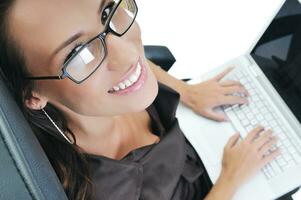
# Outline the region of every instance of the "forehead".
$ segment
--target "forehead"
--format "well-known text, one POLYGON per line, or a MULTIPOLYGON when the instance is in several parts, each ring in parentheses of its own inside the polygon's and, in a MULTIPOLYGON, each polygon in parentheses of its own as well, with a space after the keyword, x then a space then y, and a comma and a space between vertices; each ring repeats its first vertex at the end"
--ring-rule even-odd
POLYGON ((80 30, 89 31, 97 22, 97 17, 96 12, 98 6, 102 0, 17 0, 9 16, 9 25, 13 37, 26 53, 42 56, 41 54, 47 55, 70 36, 77 32, 82 31, 80 30))
POLYGON ((47 36, 54 31, 58 32, 67 30, 71 27, 80 23, 84 24, 90 16, 88 11, 91 11, 96 4, 96 0, 85 1, 81 0, 40 0, 17 0, 17 1, 12 11, 10 20, 13 27, 18 33, 24 31, 22 35, 29 33, 35 36, 39 34, 46 35, 47 36), (51 32, 48 34, 49 30, 51 32))

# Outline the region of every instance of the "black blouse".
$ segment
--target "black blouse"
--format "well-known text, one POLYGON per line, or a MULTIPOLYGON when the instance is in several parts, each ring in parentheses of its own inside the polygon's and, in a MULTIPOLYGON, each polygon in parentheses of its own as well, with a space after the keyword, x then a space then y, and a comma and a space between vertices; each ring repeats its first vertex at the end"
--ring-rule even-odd
POLYGON ((159 88, 158 95, 152 104, 146 109, 151 118, 152 123, 152 132, 157 135, 160 139, 159 143, 144 146, 134 150, 127 154, 123 159, 119 160, 112 159, 104 156, 86 154, 91 165, 92 178, 94 186, 95 196, 97 200, 189 200, 199 200, 203 199, 212 187, 212 183, 208 175, 202 162, 189 142, 185 137, 179 126, 178 121, 175 115, 179 100, 180 95, 176 91, 159 82, 159 88))

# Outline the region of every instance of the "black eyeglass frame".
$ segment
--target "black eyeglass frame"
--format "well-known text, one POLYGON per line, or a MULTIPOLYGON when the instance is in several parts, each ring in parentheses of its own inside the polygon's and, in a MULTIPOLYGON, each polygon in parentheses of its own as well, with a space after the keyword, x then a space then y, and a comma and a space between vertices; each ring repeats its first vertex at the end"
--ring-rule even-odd
POLYGON ((103 31, 91 39, 80 47, 81 48, 77 50, 77 52, 72 55, 63 65, 62 70, 62 74, 58 76, 46 76, 30 77, 26 77, 26 79, 35 80, 49 80, 53 79, 57 80, 61 80, 67 77, 74 82, 78 84, 82 83, 84 81, 90 77, 101 65, 105 59, 107 55, 107 49, 105 41, 105 38, 108 33, 111 33, 119 37, 123 36, 131 27, 135 21, 138 11, 138 7, 135 1, 136 0, 131 0, 134 4, 136 10, 135 15, 131 23, 126 30, 122 33, 118 33, 111 28, 110 25, 111 20, 120 4, 126 0, 120 0, 115 7, 114 7, 112 12, 111 12, 104 29, 104 31, 103 31), (90 73, 87 77, 80 81, 75 80, 66 70, 66 68, 71 61, 75 57, 86 47, 92 42, 97 39, 98 39, 100 40, 103 46, 104 50, 104 55, 102 59, 95 69, 90 73))

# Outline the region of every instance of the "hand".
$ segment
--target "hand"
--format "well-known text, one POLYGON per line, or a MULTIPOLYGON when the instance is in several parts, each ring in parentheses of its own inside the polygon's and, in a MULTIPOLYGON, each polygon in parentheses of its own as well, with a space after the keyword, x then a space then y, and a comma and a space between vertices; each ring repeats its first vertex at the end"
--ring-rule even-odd
POLYGON ((229 68, 224 71, 218 75, 211 79, 197 84, 185 84, 185 91, 183 96, 182 94, 182 100, 184 104, 185 104, 197 113, 205 117, 218 121, 224 121, 228 118, 222 113, 218 113, 214 111, 214 108, 224 105, 244 104, 248 103, 247 96, 249 96, 248 91, 244 88, 242 84, 236 81, 229 81, 231 80, 221 82, 221 80, 226 74, 230 72, 233 68, 229 68), (245 95, 246 97, 235 96, 230 95, 234 93, 240 93, 245 95))
POLYGON ((280 152, 279 147, 267 154, 270 148, 277 142, 277 138, 272 135, 272 130, 264 131, 263 127, 258 126, 249 133, 245 139, 239 142, 239 133, 232 136, 224 147, 224 151, 222 165, 222 176, 226 176, 228 180, 232 181, 234 185, 238 186, 250 178, 253 174, 275 158, 280 152))

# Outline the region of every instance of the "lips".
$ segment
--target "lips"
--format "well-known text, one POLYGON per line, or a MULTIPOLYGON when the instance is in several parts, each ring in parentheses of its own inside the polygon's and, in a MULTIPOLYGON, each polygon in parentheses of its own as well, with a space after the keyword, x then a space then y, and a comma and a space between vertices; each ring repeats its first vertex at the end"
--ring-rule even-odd
POLYGON ((123 75, 121 79, 112 87, 111 88, 108 92, 112 92, 124 89, 127 87, 128 87, 135 83, 138 79, 141 73, 141 69, 140 60, 142 59, 138 58, 140 59, 134 64, 130 68, 126 73, 127 74, 123 75))
MULTIPOLYGON (((141 58, 138 63, 137 69, 134 76, 134 82, 132 82, 132 84, 126 87, 124 87, 123 83, 121 83, 117 86, 119 87, 114 86, 113 91, 109 91, 110 94, 115 95, 127 95, 137 91, 141 89, 144 85, 147 79, 147 75, 146 66, 142 63, 141 58), (137 74, 138 72, 138 76, 137 74)), ((130 77, 130 80, 132 80, 133 76, 132 74, 130 77)))

